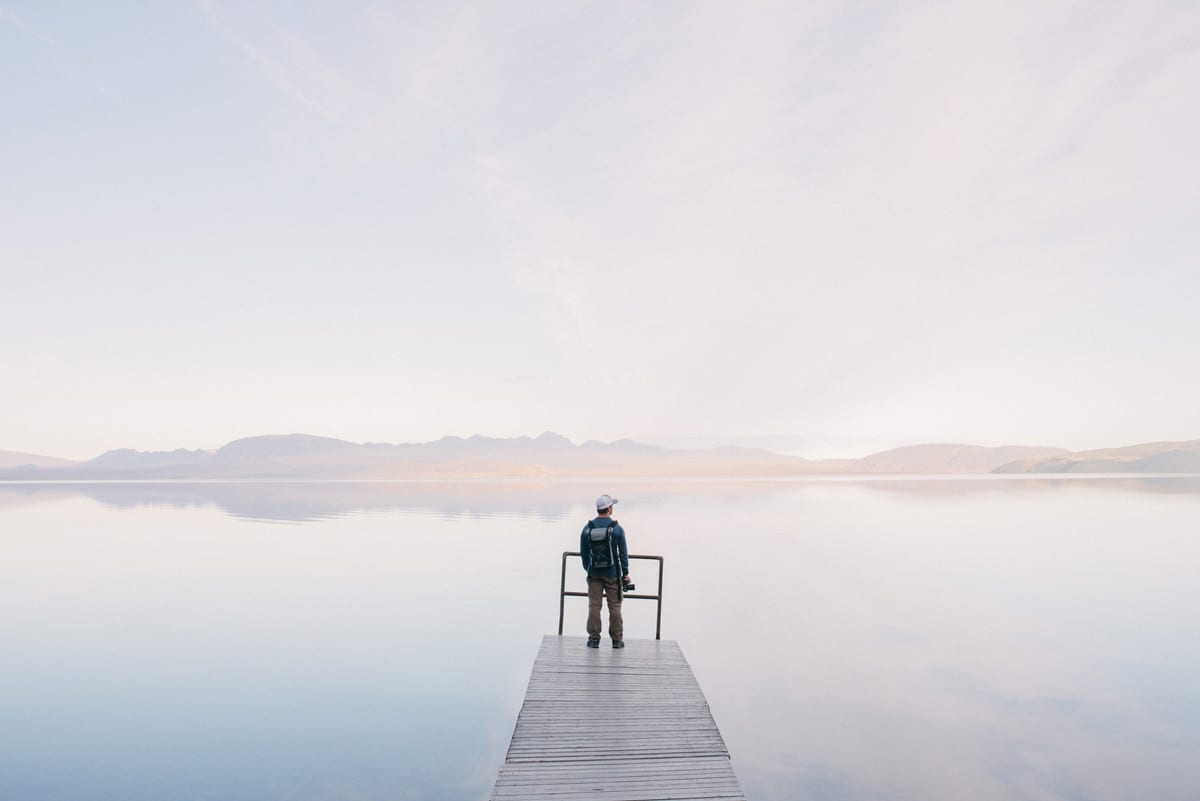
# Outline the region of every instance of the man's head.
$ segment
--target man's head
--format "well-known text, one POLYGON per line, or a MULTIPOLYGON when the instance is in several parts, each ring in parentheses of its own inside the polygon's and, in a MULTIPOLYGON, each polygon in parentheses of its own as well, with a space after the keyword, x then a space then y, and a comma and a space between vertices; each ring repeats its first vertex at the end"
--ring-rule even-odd
POLYGON ((609 516, 612 512, 612 507, 619 501, 606 494, 602 494, 596 500, 596 504, 597 514, 601 516, 609 516))

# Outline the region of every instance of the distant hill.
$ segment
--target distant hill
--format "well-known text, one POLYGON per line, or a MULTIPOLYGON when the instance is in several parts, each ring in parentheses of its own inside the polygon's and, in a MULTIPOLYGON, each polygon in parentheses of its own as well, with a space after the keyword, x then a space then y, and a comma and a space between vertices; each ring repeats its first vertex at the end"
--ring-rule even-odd
POLYGON ((904 473, 919 472, 944 474, 949 473, 983 473, 990 472, 1003 465, 1017 460, 1050 458, 1069 452, 1062 448, 1019 446, 989 447, 951 443, 937 443, 901 447, 870 455, 854 462, 849 468, 854 472, 881 473, 904 473))
POLYGON ((96 472, 118 471, 132 471, 136 472, 181 466, 194 466, 203 464, 211 459, 212 455, 211 451, 178 449, 171 451, 156 451, 146 452, 129 449, 115 449, 79 465, 80 469, 96 472))
POLYGON ((614 477, 702 477, 909 474, 954 474, 1092 472, 1200 472, 1200 441, 1154 443, 1107 450, 1073 453, 1061 448, 1029 446, 988 447, 954 443, 921 444, 887 450, 858 459, 808 460, 760 449, 729 447, 680 451, 625 439, 612 442, 588 441, 578 445, 560 435, 548 431, 536 437, 499 438, 450 436, 424 443, 359 443, 305 434, 269 435, 242 438, 215 450, 139 451, 119 448, 82 463, 0 451, 0 478, 12 480, 89 479, 442 479, 614 477))
POLYGON ((625 440, 608 443, 589 441, 577 446, 563 436, 548 431, 535 438, 445 437, 432 442, 395 444, 352 442, 303 434, 257 436, 236 440, 214 451, 172 451, 166 452, 110 451, 70 472, 112 478, 135 475, 150 478, 312 478, 359 479, 531 477, 558 477, 602 475, 739 475, 793 471, 806 461, 765 451, 718 449, 706 451, 675 451, 625 440))
POLYGON ((71 467, 80 464, 77 461, 28 453, 0 450, 0 470, 58 468, 71 467))
POLYGON ((1200 440, 1184 441, 1165 441, 1139 444, 1125 447, 1075 452, 1055 456, 1024 458, 997 467, 994 472, 1001 473, 1200 473, 1200 440))

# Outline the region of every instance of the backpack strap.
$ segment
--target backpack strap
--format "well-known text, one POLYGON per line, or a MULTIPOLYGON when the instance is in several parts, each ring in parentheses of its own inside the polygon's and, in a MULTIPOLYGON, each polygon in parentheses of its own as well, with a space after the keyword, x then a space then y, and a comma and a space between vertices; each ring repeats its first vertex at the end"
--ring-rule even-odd
POLYGON ((583 538, 583 542, 586 543, 586 548, 581 544, 581 560, 583 561, 584 569, 590 572, 591 554, 591 532, 594 525, 592 520, 588 520, 582 532, 583 538))
POLYGON ((608 543, 609 553, 610 569, 614 566, 619 574, 621 571, 621 567, 619 563, 619 554, 616 547, 614 535, 615 529, 619 525, 616 520, 613 520, 606 528, 605 536, 608 543))

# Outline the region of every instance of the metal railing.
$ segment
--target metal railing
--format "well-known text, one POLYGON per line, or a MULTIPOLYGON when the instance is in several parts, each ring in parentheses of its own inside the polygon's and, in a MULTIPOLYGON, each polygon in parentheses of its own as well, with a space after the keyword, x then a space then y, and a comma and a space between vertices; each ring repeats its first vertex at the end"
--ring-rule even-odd
MULTIPOLYGON (((628 559, 654 560, 658 562, 658 593, 653 595, 643 594, 628 594, 621 591, 622 598, 653 600, 657 601, 656 627, 655 640, 661 639, 661 613, 662 605, 663 557, 655 555, 643 555, 629 554, 628 559)), ((562 636, 563 630, 565 607, 565 600, 567 596, 588 597, 588 592, 570 591, 566 590, 566 569, 568 557, 577 557, 581 556, 580 552, 569 552, 562 553, 562 565, 560 583, 560 611, 558 627, 558 635, 562 636)))

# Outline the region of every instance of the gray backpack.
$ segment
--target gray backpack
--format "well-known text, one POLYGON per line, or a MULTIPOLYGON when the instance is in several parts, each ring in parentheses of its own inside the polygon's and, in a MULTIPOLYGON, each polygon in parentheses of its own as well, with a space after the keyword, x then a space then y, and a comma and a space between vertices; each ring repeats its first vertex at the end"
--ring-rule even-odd
POLYGON ((612 520, 607 527, 599 527, 591 520, 587 525, 587 532, 589 536, 587 540, 590 558, 590 569, 607 569, 612 567, 616 560, 615 544, 612 536, 618 521, 612 520))

